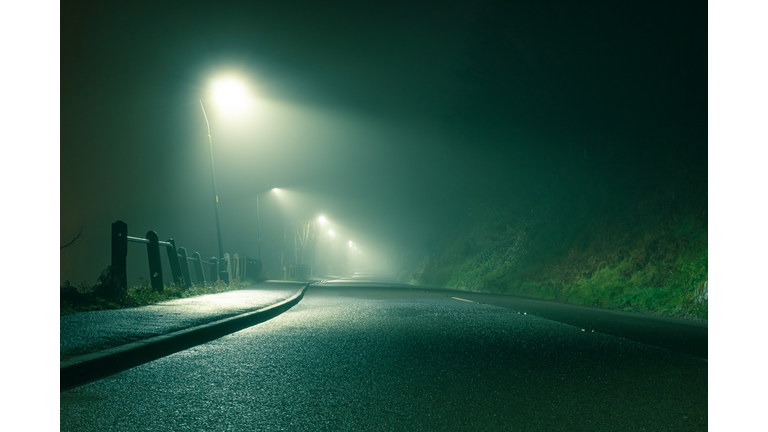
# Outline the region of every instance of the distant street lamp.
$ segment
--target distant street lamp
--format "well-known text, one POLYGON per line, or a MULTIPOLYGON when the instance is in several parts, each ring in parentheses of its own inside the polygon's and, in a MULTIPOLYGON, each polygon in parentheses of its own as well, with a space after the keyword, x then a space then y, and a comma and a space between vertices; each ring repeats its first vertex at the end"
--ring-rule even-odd
MULTIPOLYGON (((233 80, 224 80, 214 83, 214 97, 218 105, 224 110, 229 112, 243 108, 247 103, 247 93, 241 84, 233 80)), ((216 228, 217 231, 219 259, 219 276, 225 283, 229 284, 229 279, 226 267, 222 267, 221 262, 224 256, 224 252, 221 232, 219 212, 219 202, 216 183, 211 131, 210 130, 210 124, 203 104, 202 97, 199 100, 207 125, 210 150, 211 160, 211 167, 214 201, 216 228)))
MULTIPOLYGON (((257 234, 258 258, 260 262, 261 260, 260 236, 260 221, 259 198, 260 193, 256 195, 257 217, 257 234)), ((280 189, 276 188, 272 188, 269 192, 276 192, 280 189)))
POLYGON ((257 217, 257 240, 258 256, 258 260, 261 261, 260 234, 260 219, 259 198, 259 194, 256 195, 257 217))

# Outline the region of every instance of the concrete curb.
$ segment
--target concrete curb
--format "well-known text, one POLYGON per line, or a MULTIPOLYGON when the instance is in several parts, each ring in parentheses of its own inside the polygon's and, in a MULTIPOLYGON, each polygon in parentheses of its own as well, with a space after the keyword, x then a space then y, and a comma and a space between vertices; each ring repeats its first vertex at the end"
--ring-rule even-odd
POLYGON ((60 363, 60 392, 103 378, 191 347, 196 346, 266 321, 279 315, 297 304, 303 297, 310 284, 309 282, 293 296, 279 303, 251 312, 210 323, 139 341, 93 353, 76 357, 60 363))

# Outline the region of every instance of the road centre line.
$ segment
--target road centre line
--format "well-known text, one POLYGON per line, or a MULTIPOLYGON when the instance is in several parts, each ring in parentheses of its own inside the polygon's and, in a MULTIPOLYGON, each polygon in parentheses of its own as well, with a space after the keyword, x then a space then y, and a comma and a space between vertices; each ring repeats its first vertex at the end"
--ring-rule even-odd
POLYGON ((460 298, 456 297, 450 297, 457 300, 459 300, 469 302, 473 302, 473 301, 460 298))

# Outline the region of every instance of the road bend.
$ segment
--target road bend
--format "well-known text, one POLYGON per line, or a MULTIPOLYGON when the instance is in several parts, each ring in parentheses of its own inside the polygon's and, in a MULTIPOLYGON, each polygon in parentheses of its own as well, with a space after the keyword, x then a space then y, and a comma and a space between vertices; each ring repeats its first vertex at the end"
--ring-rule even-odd
POLYGON ((66 392, 60 395, 60 427, 62 431, 184 431, 189 430, 332 431, 707 431, 707 361, 701 358, 476 301, 460 295, 369 280, 356 280, 312 286, 298 305, 269 321, 66 392))

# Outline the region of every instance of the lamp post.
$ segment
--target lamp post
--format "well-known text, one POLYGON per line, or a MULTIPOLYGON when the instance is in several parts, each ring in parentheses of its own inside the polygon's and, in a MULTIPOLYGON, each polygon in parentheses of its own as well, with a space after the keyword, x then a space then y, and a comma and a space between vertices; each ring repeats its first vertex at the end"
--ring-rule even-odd
MULTIPOLYGON (((261 254, 261 247, 260 224, 260 204, 259 200, 261 194, 265 193, 272 192, 276 194, 281 190, 277 188, 273 188, 267 191, 263 191, 256 194, 256 214, 257 218, 256 220, 257 238, 257 242, 258 260, 260 263, 263 272, 264 266, 261 254)), ((280 266, 282 271, 283 260, 281 255, 281 259, 280 266)))
POLYGON ((256 197, 257 217, 257 240, 258 256, 258 260, 261 261, 261 251, 260 244, 261 240, 260 235, 260 219, 259 200, 259 196, 257 193, 256 197))
POLYGON ((219 201, 217 191, 213 150, 212 143, 212 138, 210 130, 210 124, 206 115, 202 99, 199 99, 204 116, 206 121, 208 132, 211 159, 211 170, 214 199, 215 219, 218 243, 219 261, 219 276, 225 283, 229 283, 227 271, 226 273, 226 268, 222 269, 221 263, 224 256, 219 213, 219 201))
MULTIPOLYGON (((261 260, 260 235, 260 218, 259 195, 261 194, 256 194, 257 220, 257 238, 258 258, 260 262, 261 260)), ((269 190, 272 192, 276 192, 280 189, 276 188, 273 188, 269 190)))
MULTIPOLYGON (((225 79, 214 82, 214 96, 223 109, 236 110, 245 106, 248 102, 246 92, 242 85, 237 81, 230 79, 225 79)), ((207 117, 202 99, 201 97, 199 100, 206 123, 208 132, 211 160, 211 169, 214 199, 215 216, 218 244, 219 260, 219 276, 222 281, 229 285, 229 275, 225 266, 221 265, 224 253, 219 214, 219 202, 216 183, 212 139, 210 128, 210 123, 207 117)))

